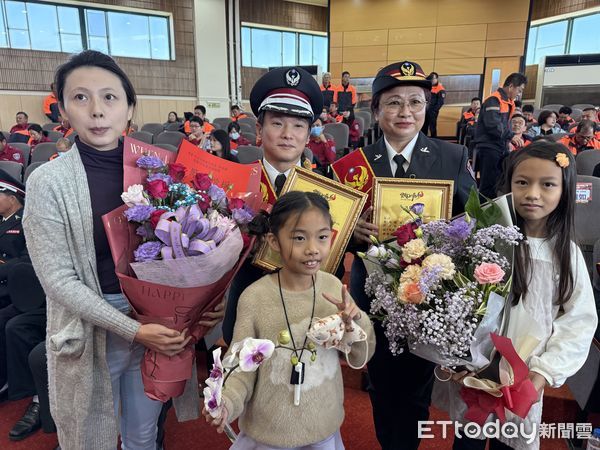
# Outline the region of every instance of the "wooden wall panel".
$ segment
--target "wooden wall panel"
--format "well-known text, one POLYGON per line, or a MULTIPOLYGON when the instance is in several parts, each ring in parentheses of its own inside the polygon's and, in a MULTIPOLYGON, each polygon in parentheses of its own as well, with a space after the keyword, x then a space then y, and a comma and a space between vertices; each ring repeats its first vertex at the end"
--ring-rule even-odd
POLYGON ((481 57, 485 56, 486 40, 481 41, 463 42, 441 42, 436 44, 435 49, 435 56, 439 58, 441 57, 446 58, 458 58, 481 57))
POLYGON ((580 11, 590 8, 600 6, 600 2, 597 0, 534 0, 532 10, 532 20, 537 20, 555 16, 558 15, 580 11))
POLYGON ((488 57, 521 56, 524 52, 525 39, 506 39, 504 40, 487 40, 486 51, 485 56, 488 57))
POLYGON ((364 31, 345 32, 343 38, 343 44, 345 47, 354 46, 384 45, 387 45, 388 41, 388 29, 380 29, 382 30, 364 31))
POLYGON ((388 46, 384 45, 378 46, 344 47, 343 52, 343 63, 356 62, 381 61, 387 59, 388 50, 388 46))
MULTIPOLYGON (((360 78, 367 77, 373 77, 379 70, 387 65, 387 60, 380 60, 382 61, 364 62, 356 62, 344 63, 342 70, 349 71, 352 77, 360 78)), ((334 73, 332 71, 332 77, 336 79, 335 83, 338 83, 341 72, 341 70, 334 73)))
POLYGON ((240 21, 247 22, 317 31, 326 31, 328 12, 326 8, 313 5, 275 0, 243 0, 239 2, 240 8, 240 21))
POLYGON ((334 47, 330 48, 330 56, 329 54, 330 60, 330 64, 333 63, 339 63, 343 62, 343 55, 344 49, 341 47, 334 47))
MULTIPOLYGON (((175 38, 175 51, 176 59, 171 61, 115 57, 115 59, 131 79, 137 94, 183 96, 196 96, 195 62, 193 36, 193 0, 88 0, 89 3, 96 3, 108 6, 113 5, 172 13, 175 38)), ((34 91, 47 92, 57 67, 68 59, 69 55, 65 53, 0 48, 0 90, 34 91)))
POLYGON ((525 75, 527 76, 528 82, 525 88, 523 95, 523 99, 535 99, 536 94, 538 71, 539 67, 536 63, 536 65, 529 65, 525 67, 525 75))
POLYGON ((389 45, 388 50, 387 59, 391 61, 414 60, 420 61, 422 59, 434 59, 435 53, 435 44, 431 43, 419 44, 395 45, 389 45))
POLYGON ((330 32, 329 37, 329 43, 330 47, 342 47, 343 45, 343 33, 341 32, 330 32))
POLYGON ((486 40, 487 24, 483 23, 484 24, 468 25, 438 26, 437 33, 436 42, 458 42, 471 41, 486 40))
POLYGON ((388 39, 389 45, 400 44, 408 44, 431 43, 436 41, 436 27, 423 27, 421 28, 414 28, 392 29, 389 30, 389 35, 388 39))
POLYGON ((483 73, 484 65, 484 58, 462 58, 458 59, 435 59, 434 70, 440 74, 452 75, 463 74, 479 74, 483 73))
MULTIPOLYGON (((529 7, 529 1, 525 0, 480 0, 476 1, 470 0, 439 0, 437 12, 437 25, 471 24, 492 23, 511 22, 517 20, 526 20, 528 15, 529 7)), ((428 4, 428 0, 421 3, 428 4)))
POLYGON ((525 39, 527 32, 527 21, 520 21, 522 22, 500 23, 489 23, 487 29, 487 40, 513 39, 525 39))
POLYGON ((401 0, 362 0, 358 1, 340 0, 330 0, 330 29, 338 31, 368 30, 400 28, 411 26, 418 27, 430 27, 436 25, 436 10, 437 0, 401 0), (428 7, 422 6, 428 3, 428 7))

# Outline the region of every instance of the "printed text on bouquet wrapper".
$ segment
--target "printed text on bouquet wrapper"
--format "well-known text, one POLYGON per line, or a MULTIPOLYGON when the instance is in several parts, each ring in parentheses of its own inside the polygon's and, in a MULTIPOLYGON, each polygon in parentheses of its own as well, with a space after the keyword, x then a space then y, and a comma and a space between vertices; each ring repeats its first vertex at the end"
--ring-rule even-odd
POLYGON ((162 300, 181 301, 185 300, 185 295, 178 292, 175 292, 170 290, 154 288, 150 288, 146 286, 141 286, 142 294, 150 298, 161 298, 162 300))

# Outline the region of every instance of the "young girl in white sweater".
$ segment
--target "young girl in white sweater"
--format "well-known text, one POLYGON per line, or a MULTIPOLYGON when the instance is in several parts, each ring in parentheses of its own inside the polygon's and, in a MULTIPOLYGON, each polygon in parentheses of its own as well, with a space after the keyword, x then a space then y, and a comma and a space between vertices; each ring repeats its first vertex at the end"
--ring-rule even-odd
POLYGON ((221 431, 225 425, 239 417, 240 434, 231 449, 301 449, 340 450, 344 448, 339 430, 344 418, 343 397, 343 385, 338 350, 316 346, 316 359, 306 348, 308 344, 307 333, 315 319, 340 314, 348 327, 353 321, 366 332, 367 341, 353 343, 347 360, 354 366, 363 366, 372 355, 375 343, 372 326, 367 315, 358 308, 346 289, 336 277, 319 270, 329 255, 332 237, 332 220, 327 201, 318 194, 294 191, 283 195, 275 204, 270 216, 262 214, 254 223, 257 233, 264 234, 270 247, 281 255, 282 267, 279 271, 265 276, 247 288, 240 298, 234 332, 233 343, 248 337, 277 341, 279 336, 288 334, 291 341, 286 347, 294 349, 277 348, 270 359, 264 362, 256 372, 234 372, 228 379, 222 394, 224 407, 221 416, 214 420, 205 409, 206 419, 221 431), (292 384, 292 374, 297 363, 302 363, 304 380, 300 383, 300 403, 294 405, 294 393, 296 384, 292 384))
MULTIPOLYGON (((533 333, 540 341, 526 361, 529 368, 529 377, 538 392, 539 401, 533 405, 524 420, 507 410, 507 420, 523 427, 528 434, 538 430, 541 422, 544 386, 559 387, 585 363, 597 323, 597 316, 591 284, 582 253, 574 242, 574 217, 576 176, 575 161, 570 152, 561 144, 541 140, 509 155, 506 176, 507 187, 512 193, 518 224, 527 239, 517 248, 513 278, 514 302, 510 312, 507 336, 517 348, 524 335, 533 333)), ((436 384, 434 398, 445 388, 451 420, 462 420, 466 407, 459 394, 462 380, 468 373, 462 372, 454 375, 456 383, 436 384)), ((536 432, 534 442, 528 442, 525 436, 511 437, 501 436, 490 440, 490 450, 503 449, 535 450, 539 448, 539 438, 536 432)), ((484 450, 487 441, 464 437, 454 441, 453 450, 484 450)), ((498 419, 492 414, 487 422, 498 419)))

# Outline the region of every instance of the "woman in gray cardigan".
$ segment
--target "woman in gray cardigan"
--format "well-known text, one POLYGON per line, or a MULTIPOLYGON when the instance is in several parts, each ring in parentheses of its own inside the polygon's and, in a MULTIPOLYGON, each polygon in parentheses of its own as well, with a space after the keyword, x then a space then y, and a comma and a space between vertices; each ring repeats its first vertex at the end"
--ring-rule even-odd
MULTIPOLYGON (((78 135, 71 151, 37 169, 28 180, 28 200, 23 224, 32 261, 47 296, 47 347, 50 405, 57 426, 60 445, 65 450, 115 449, 119 428, 124 449, 154 450, 158 417, 163 404, 151 400, 144 394, 140 371, 140 362, 146 347, 172 356, 182 351, 189 339, 185 334, 157 324, 141 324, 128 316, 129 306, 121 292, 101 219, 102 215, 122 204, 120 196, 123 186, 123 147, 119 140, 133 114, 136 98, 131 82, 110 56, 94 51, 85 51, 74 56, 57 70, 55 82, 61 116, 67 118, 78 135)), ((196 396, 196 411, 193 406, 187 415, 192 416, 198 412, 196 396)))

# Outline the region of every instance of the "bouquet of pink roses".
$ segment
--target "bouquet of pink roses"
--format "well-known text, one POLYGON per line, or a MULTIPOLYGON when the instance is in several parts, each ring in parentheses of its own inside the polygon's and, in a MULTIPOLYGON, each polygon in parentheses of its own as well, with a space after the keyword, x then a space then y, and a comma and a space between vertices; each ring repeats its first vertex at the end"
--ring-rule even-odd
MULTIPOLYGON (((180 331, 187 329, 193 338, 184 352, 170 358, 147 349, 142 366, 142 374, 146 394, 153 399, 164 401, 182 394, 193 373, 194 345, 208 330, 197 323, 205 312, 211 311, 222 299, 232 279, 251 248, 251 241, 241 230, 253 218, 255 209, 242 198, 230 198, 225 190, 213 183, 209 175, 196 173, 191 185, 182 183, 187 169, 180 164, 166 162, 158 156, 161 150, 156 148, 156 155, 145 154, 137 159, 135 170, 144 170, 147 174, 143 184, 128 185, 122 196, 125 205, 104 216, 103 220, 122 290, 132 307, 135 318, 143 323, 158 323, 180 331)), ((249 193, 245 196, 251 203, 260 198, 258 193, 249 193)), ((133 169, 125 166, 126 174, 133 169)))

